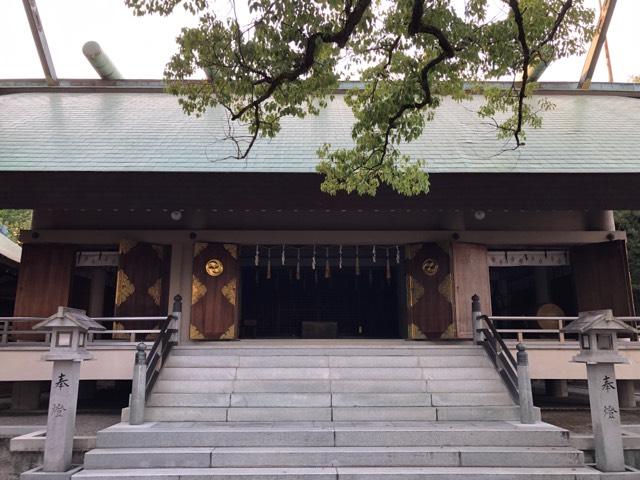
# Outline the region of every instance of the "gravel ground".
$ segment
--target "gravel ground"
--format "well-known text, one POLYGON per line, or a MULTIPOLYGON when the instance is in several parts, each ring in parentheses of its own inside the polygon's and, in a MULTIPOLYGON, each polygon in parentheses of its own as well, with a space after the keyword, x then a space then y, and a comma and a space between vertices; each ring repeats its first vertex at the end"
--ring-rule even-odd
MULTIPOLYGON (((120 413, 78 413, 76 421, 76 435, 81 436, 94 436, 96 432, 112 425, 120 421, 120 413)), ((46 413, 29 415, 10 414, 3 412, 0 416, 0 426, 13 426, 17 425, 40 426, 46 425, 47 419, 46 413)))
MULTIPOLYGON (((589 410, 579 409, 581 410, 561 409, 551 409, 549 410, 542 410, 542 420, 569 430, 573 433, 588 434, 592 433, 591 422, 591 415, 589 410)), ((640 424, 640 409, 626 409, 621 411, 621 424, 640 424)))

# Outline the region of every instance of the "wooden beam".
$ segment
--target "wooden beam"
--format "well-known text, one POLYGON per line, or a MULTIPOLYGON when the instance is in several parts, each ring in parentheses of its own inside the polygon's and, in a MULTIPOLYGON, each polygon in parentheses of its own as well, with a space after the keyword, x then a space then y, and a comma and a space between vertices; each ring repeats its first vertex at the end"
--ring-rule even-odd
MULTIPOLYGON (((606 36, 605 35, 605 40, 604 44, 606 61, 607 61, 608 77, 610 83, 614 82, 612 67, 611 57, 609 47, 608 40, 606 36)), ((599 0, 599 6, 601 10, 602 8, 602 0, 599 0)))
POLYGON ((585 61, 580 79, 578 83, 578 88, 583 89, 589 89, 594 72, 605 40, 612 16, 616 6, 617 0, 605 0, 600 12, 600 16, 592 42, 585 61))
MULTIPOLYGON (((527 231, 523 230, 513 231, 488 230, 462 231, 428 230, 196 230, 198 241, 209 242, 235 243, 254 246, 258 244, 268 245, 296 244, 303 245, 324 244, 361 245, 384 244, 388 245, 433 242, 450 242, 454 233, 459 235, 458 241, 493 246, 571 246, 628 239, 624 231, 545 231, 541 230, 527 231)), ((98 245, 112 244, 116 245, 123 238, 152 243, 184 243, 191 244, 193 230, 171 230, 159 229, 155 230, 111 229, 36 229, 38 234, 35 239, 32 230, 22 230, 19 239, 25 244, 40 244, 44 243, 98 245)))
POLYGON ((40 60, 47 83, 53 86, 58 85, 58 78, 56 74, 53 62, 36 4, 36 0, 23 0, 23 4, 29 23, 34 41, 40 60))

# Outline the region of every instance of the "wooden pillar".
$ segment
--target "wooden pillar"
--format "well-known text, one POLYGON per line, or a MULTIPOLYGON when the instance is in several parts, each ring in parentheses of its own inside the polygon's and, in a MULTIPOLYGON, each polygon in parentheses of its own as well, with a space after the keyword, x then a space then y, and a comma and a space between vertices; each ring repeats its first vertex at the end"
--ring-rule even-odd
POLYGON ((615 231, 615 226, 614 215, 612 210, 590 210, 586 216, 587 229, 594 231, 615 231))
POLYGON ((101 268, 92 269, 91 280, 90 298, 89 303, 88 315, 92 317, 100 317, 104 315, 104 297, 105 293, 107 272, 101 268))
POLYGON ((180 294, 183 299, 183 308, 180 325, 179 340, 180 343, 189 342, 189 330, 191 315, 193 257, 194 249, 192 241, 186 242, 174 242, 171 250, 175 253, 172 257, 170 283, 170 299, 180 294))

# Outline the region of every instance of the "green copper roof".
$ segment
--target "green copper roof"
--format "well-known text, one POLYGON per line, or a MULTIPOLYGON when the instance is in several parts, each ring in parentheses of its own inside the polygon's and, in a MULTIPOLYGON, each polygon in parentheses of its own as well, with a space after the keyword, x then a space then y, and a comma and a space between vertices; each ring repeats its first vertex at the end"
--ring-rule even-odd
MULTIPOLYGON (((224 139, 228 126, 223 110, 213 111, 201 118, 184 115, 174 96, 155 93, 45 93, 19 93, 0 96, 0 171, 138 171, 171 172, 313 172, 318 161, 316 151, 325 141, 336 147, 350 145, 352 116, 339 94, 319 116, 283 119, 281 133, 274 140, 260 139, 247 160, 233 159, 233 143, 224 139)), ((640 172, 640 100, 618 96, 557 95, 548 97, 557 107, 545 113, 543 127, 538 130, 529 128, 526 146, 514 151, 503 141, 496 139, 495 130, 490 121, 481 119, 474 113, 482 99, 459 103, 446 99, 438 110, 434 121, 428 124, 422 137, 401 149, 406 153, 426 161, 429 172, 543 173, 600 172, 640 172)))

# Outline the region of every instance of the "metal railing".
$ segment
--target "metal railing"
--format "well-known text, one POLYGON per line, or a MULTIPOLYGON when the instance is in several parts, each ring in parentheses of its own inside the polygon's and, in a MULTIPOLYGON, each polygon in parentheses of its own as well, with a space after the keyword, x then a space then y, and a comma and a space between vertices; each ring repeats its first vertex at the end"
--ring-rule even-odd
POLYGON ((489 356, 508 387, 514 401, 519 402, 517 363, 510 350, 505 343, 490 317, 481 314, 477 319, 486 326, 478 329, 482 339, 481 344, 489 356))
MULTIPOLYGON (((521 423, 534 423, 538 416, 533 404, 532 391, 528 363, 528 357, 524 343, 525 335, 529 336, 528 340, 535 336, 535 341, 550 341, 562 344, 568 342, 563 329, 567 324, 579 318, 577 317, 490 316, 482 314, 479 295, 473 295, 472 300, 472 310, 471 314, 474 342, 483 346, 497 370, 505 382, 515 402, 519 404, 521 423), (500 322, 555 322, 558 328, 512 328, 498 328, 500 322), (502 335, 515 336, 517 353, 517 362, 502 335), (552 335, 557 338, 548 338, 552 335)), ((636 330, 632 342, 638 343, 638 326, 640 322, 640 317, 615 317, 630 325, 636 330)))
MULTIPOLYGON (((578 317, 561 316, 549 317, 527 316, 482 316, 487 319, 494 325, 497 332, 505 339, 520 342, 527 340, 544 341, 553 341, 563 344, 569 342, 577 342, 577 338, 570 337, 568 339, 563 330, 571 322, 578 319, 578 317), (540 326, 540 323, 555 323, 556 327, 552 328, 545 326, 540 326), (520 323, 524 324, 522 328, 512 325, 520 323), (530 326, 534 323, 538 323, 534 329, 530 326), (501 328, 500 325, 508 324, 512 324, 501 328)), ((625 322, 631 326, 637 331, 640 324, 640 317, 615 317, 625 322)), ((639 340, 637 332, 631 339, 632 342, 638 342, 639 340)))
MULTIPOLYGON (((161 323, 168 317, 94 317, 92 319, 109 328, 96 332, 89 332, 87 336, 87 345, 93 345, 118 342, 123 343, 134 343, 147 336, 161 333, 162 329, 161 323), (133 323, 147 323, 149 328, 126 328, 127 324, 133 323), (121 324, 124 328, 114 328, 114 324, 121 324)), ((22 346, 46 344, 50 343, 50 334, 39 331, 35 331, 27 327, 46 319, 43 317, 0 317, 0 346, 22 346)))
POLYGON ((484 348, 495 367, 505 383, 515 403, 519 405, 521 423, 535 423, 538 418, 538 414, 533 404, 532 389, 528 366, 528 356, 524 344, 518 342, 517 349, 517 361, 504 341, 499 331, 496 327, 491 317, 482 314, 478 295, 473 295, 472 300, 472 309, 471 314, 474 343, 480 344, 484 348))
POLYGON ((179 294, 175 296, 172 312, 163 323, 161 327, 160 332, 146 358, 145 389, 146 395, 150 392, 172 348, 177 342, 178 327, 180 320, 182 309, 182 298, 179 294))
POLYGON ((157 380, 172 348, 177 342, 182 310, 182 299, 181 295, 175 295, 172 312, 163 322, 158 335, 148 354, 145 354, 146 344, 138 343, 133 372, 129 414, 129 424, 138 425, 144 422, 144 412, 146 400, 157 380))

